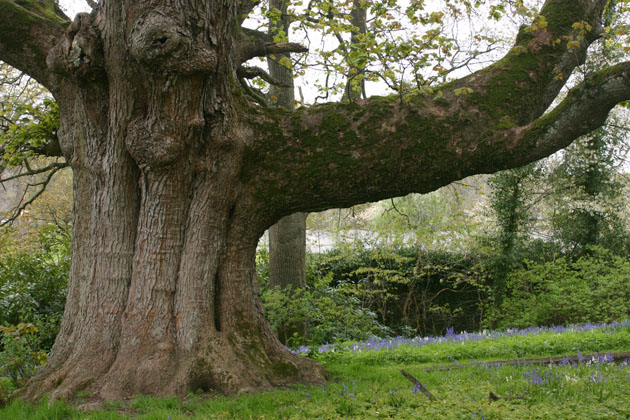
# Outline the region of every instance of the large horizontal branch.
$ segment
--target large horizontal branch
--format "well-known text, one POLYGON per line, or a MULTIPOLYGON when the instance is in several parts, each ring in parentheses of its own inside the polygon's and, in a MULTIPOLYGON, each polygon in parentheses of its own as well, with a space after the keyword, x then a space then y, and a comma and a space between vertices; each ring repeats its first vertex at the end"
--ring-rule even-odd
POLYGON ((297 211, 312 211, 344 206, 417 192, 429 192, 458 179, 477 173, 488 173, 525 163, 551 153, 568 142, 547 142, 553 146, 536 145, 540 152, 514 152, 526 140, 513 138, 515 129, 530 126, 551 104, 575 67, 583 61, 589 44, 598 37, 595 33, 585 37, 578 47, 568 48, 566 40, 575 34, 572 23, 586 21, 594 28, 598 27, 604 2, 599 0, 548 0, 541 11, 549 25, 545 30, 521 31, 512 50, 500 61, 472 75, 443 86, 430 95, 420 94, 404 100, 400 97, 374 98, 354 104, 326 104, 301 109, 290 115, 278 110, 252 110, 259 116, 249 120, 255 135, 246 155, 242 178, 253 186, 251 193, 269 205, 271 199, 278 211, 269 216, 273 218, 297 211))
POLYGON ((43 85, 50 88, 51 81, 47 70, 46 59, 48 52, 55 44, 57 40, 63 33, 65 28, 70 22, 69 20, 52 0, 0 0, 0 52, 0 59, 14 67, 30 75, 43 85))
POLYGON ((267 134, 263 143, 256 142, 245 156, 246 165, 241 177, 252 186, 252 194, 263 201, 268 209, 274 205, 277 213, 268 213, 271 219, 296 211, 314 211, 405 195, 412 192, 429 192, 469 175, 492 172, 523 165, 549 155, 603 124, 612 108, 617 104, 630 98, 630 63, 623 63, 591 75, 584 82, 572 89, 566 98, 551 112, 523 126, 514 126, 503 120, 491 121, 477 111, 427 98, 423 103, 402 103, 396 98, 377 98, 357 104, 332 104, 300 110, 285 118, 282 110, 269 110, 266 118, 260 122, 267 134), (285 142, 284 138, 294 138, 293 142, 285 142))

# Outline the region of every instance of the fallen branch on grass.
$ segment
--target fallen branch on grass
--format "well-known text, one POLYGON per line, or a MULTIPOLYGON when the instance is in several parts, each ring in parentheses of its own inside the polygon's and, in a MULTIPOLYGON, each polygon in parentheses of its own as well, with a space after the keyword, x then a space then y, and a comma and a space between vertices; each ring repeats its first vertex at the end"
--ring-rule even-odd
POLYGON ((517 400, 524 399, 527 397, 522 395, 510 396, 499 396, 491 391, 489 393, 489 398, 490 402, 492 402, 500 400, 517 400))
POLYGON ((419 382, 420 381, 403 369, 400 370, 400 371, 402 375, 403 375, 413 383, 415 387, 415 390, 420 390, 427 398, 431 400, 435 398, 427 389, 424 385, 419 382))

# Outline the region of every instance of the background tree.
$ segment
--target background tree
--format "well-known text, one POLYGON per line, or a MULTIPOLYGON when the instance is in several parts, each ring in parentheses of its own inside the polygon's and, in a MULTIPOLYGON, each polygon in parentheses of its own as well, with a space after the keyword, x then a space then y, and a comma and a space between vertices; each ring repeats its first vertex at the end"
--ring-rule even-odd
MULTIPOLYGON (((306 286, 306 223, 307 213, 294 213, 281 219, 269 229, 269 287, 286 289, 289 294, 293 291, 306 286)), ((294 76, 290 56, 286 54, 278 54, 267 58, 269 72, 273 82, 270 86, 268 94, 271 103, 290 111, 295 110, 294 76)), ((291 19, 288 13, 288 2, 284 0, 270 0, 269 4, 270 10, 269 31, 272 38, 288 41, 289 30, 291 19)), ((302 338, 305 334, 305 325, 303 320, 286 325, 278 325, 277 332, 281 341, 286 344, 289 338, 296 334, 302 338)))
MULTIPOLYGON (((603 0, 547 1, 530 25, 521 29, 510 52, 490 66, 443 85, 355 103, 325 104, 287 112, 250 103, 236 76, 245 62, 254 57, 305 50, 297 44, 267 41, 266 35, 236 27, 258 2, 186 1, 174 6, 169 2, 127 2, 104 0, 89 14, 81 14, 71 23, 50 0, 22 3, 0 0, 0 58, 31 75, 51 91, 59 105, 61 122, 58 134, 63 155, 74 171, 73 251, 65 314, 47 367, 24 388, 23 395, 34 399, 50 391, 55 398, 86 390, 103 399, 117 399, 132 394, 184 394, 191 389, 217 389, 227 392, 260 389, 296 381, 319 381, 326 375, 315 362, 293 355, 276 340, 262 314, 254 265, 256 245, 262 232, 286 214, 346 206, 416 192, 427 192, 469 175, 520 166, 556 151, 603 124, 611 108, 630 97, 629 63, 621 62, 591 75, 551 111, 545 114, 575 68, 583 62, 589 45, 616 29, 602 27, 601 15, 611 3, 603 0)), ((428 30, 435 22, 418 20, 428 30)))
MULTIPOLYGON (((621 199, 623 192, 623 182, 620 178, 620 171, 623 171, 623 157, 629 144, 625 138, 627 133, 627 119, 625 108, 612 114, 606 124, 589 134, 580 138, 565 150, 560 161, 551 174, 550 181, 558 192, 554 196, 553 210, 551 224, 557 240, 574 258, 583 255, 589 247, 600 245, 620 253, 627 248, 627 228, 621 216, 624 207, 621 199)), ((606 66, 612 61, 626 54, 622 49, 616 48, 610 43, 605 43, 596 47, 581 72, 576 75, 579 79, 606 66)))
POLYGON ((533 204, 532 181, 540 178, 540 164, 534 163, 522 167, 496 173, 488 179, 488 183, 491 188, 491 192, 489 200, 491 208, 496 218, 496 232, 490 236, 491 251, 495 257, 490 259, 489 268, 495 305, 500 306, 505 293, 508 276, 523 259, 525 243, 533 217, 531 209, 533 204))
MULTIPOLYGON (((295 213, 281 219, 269 229, 269 286, 295 290, 306 286, 306 225, 307 213, 295 213)), ((349 45, 339 36, 342 41, 346 59, 350 64, 344 96, 347 100, 353 100, 365 96, 364 77, 359 60, 355 59, 356 53, 351 56, 349 50, 361 52, 359 34, 366 34, 366 25, 367 3, 361 0, 354 0, 350 13, 351 37, 349 45)), ((291 59, 288 54, 278 54, 267 58, 271 82, 268 95, 272 103, 288 110, 294 110, 295 98, 291 59)), ((273 38, 288 41, 289 30, 292 18, 288 10, 289 2, 282 0, 270 0, 269 22, 270 34, 273 38)), ((277 333, 284 344, 296 333, 300 338, 305 336, 305 325, 301 322, 297 325, 289 325, 279 326, 277 333)))

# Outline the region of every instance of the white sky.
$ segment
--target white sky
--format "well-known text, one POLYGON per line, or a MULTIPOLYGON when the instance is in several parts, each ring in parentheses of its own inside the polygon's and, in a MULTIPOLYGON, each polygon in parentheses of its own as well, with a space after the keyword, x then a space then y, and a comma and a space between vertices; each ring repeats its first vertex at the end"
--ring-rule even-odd
POLYGON ((72 18, 78 13, 83 12, 88 12, 92 9, 88 5, 86 1, 82 0, 62 0, 59 2, 61 7, 68 16, 72 18))

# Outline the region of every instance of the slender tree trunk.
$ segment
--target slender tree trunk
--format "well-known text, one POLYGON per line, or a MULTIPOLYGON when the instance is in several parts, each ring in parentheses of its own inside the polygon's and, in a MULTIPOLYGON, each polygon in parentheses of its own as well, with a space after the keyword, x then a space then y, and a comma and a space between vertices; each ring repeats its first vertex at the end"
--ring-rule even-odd
MULTIPOLYGON (((353 29, 351 32, 350 49, 361 48, 361 44, 366 41, 361 39, 367 32, 367 9, 368 5, 366 0, 353 0, 353 4, 351 12, 351 22, 353 29)), ((365 66, 360 63, 354 63, 349 59, 349 72, 344 95, 345 99, 352 102, 366 97, 365 90, 365 66)))
MULTIPOLYGON (((306 225, 307 213, 295 213, 281 219, 269 229, 269 286, 284 289, 289 292, 306 286, 306 280, 305 260, 306 256, 306 225)), ((290 110, 294 110, 295 97, 294 93, 293 70, 280 63, 283 58, 290 59, 289 55, 279 54, 267 59, 271 76, 279 85, 271 86, 269 94, 271 101, 277 106, 290 110)), ((270 31, 272 35, 280 29, 288 36, 289 32, 290 20, 287 11, 287 2, 283 0, 270 0, 270 7, 281 11, 281 18, 279 22, 270 21, 270 31)), ((277 332, 279 338, 284 344, 295 333, 304 337, 306 328, 303 322, 290 322, 280 326, 277 332)))

